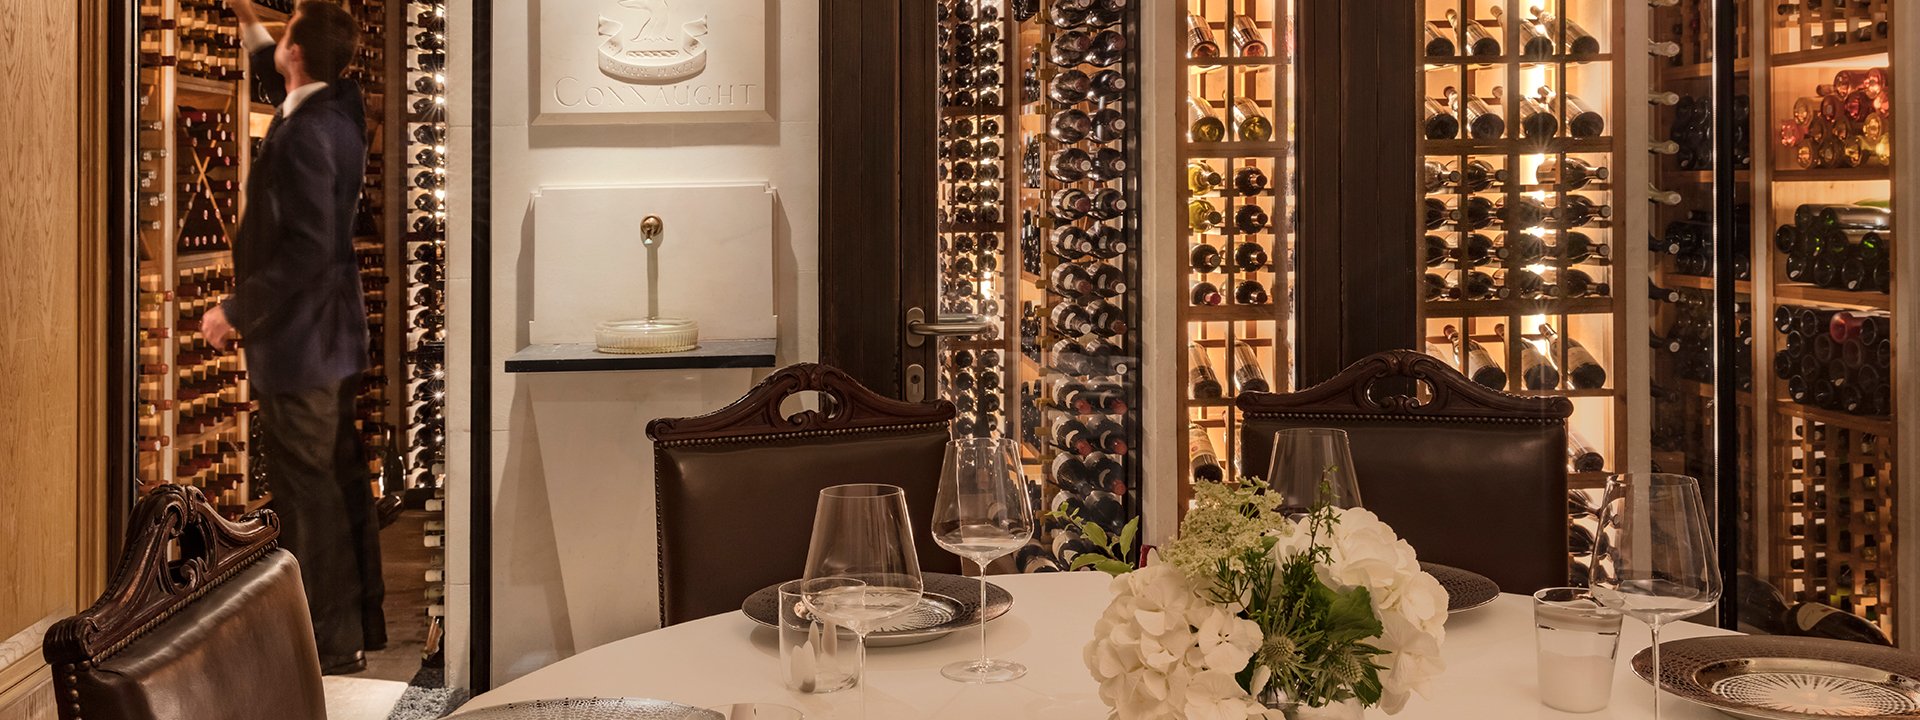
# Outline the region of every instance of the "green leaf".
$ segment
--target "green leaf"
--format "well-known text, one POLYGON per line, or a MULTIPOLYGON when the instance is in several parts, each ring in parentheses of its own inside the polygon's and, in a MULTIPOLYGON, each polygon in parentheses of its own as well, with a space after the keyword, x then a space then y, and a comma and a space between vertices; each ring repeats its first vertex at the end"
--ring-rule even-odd
POLYGON ((1102 557, 1097 557, 1093 564, 1096 569, 1111 576, 1116 576, 1124 575, 1135 570, 1133 566, 1123 561, 1102 557))
POLYGON ((1109 544, 1107 532, 1097 523, 1085 523, 1079 528, 1082 534, 1088 541, 1101 548, 1106 548, 1109 544))
POLYGON ((1131 554, 1138 534, 1140 518, 1136 516, 1124 526, 1115 545, 1116 556, 1123 557, 1131 554))
POLYGON ((1098 561, 1108 559, 1096 553, 1082 553, 1074 557, 1069 567, 1069 571, 1076 571, 1091 566, 1095 565, 1098 561))
POLYGON ((1383 634, 1383 627, 1371 608, 1369 591, 1361 586, 1343 591, 1326 590, 1332 597, 1325 619, 1325 625, 1330 643, 1337 645, 1344 645, 1383 634))

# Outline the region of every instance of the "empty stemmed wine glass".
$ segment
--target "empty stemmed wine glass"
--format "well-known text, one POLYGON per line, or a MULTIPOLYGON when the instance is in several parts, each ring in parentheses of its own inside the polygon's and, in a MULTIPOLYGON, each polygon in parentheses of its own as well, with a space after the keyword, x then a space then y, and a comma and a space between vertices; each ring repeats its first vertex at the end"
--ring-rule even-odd
MULTIPOLYGON (((948 443, 932 521, 932 535, 940 546, 979 565, 982 614, 986 603, 985 565, 1020 548, 1031 539, 1035 526, 1027 481, 1022 472, 1016 445, 1011 439, 968 438, 948 443)), ((942 667, 943 676, 960 682, 989 683, 1009 681, 1023 676, 1027 669, 1017 662, 991 659, 986 653, 984 613, 980 629, 980 657, 975 660, 957 661, 942 667)))
MULTIPOLYGON (((855 633, 861 644, 860 663, 863 669, 866 636, 892 619, 913 611, 920 603, 924 587, 913 540, 904 491, 897 486, 876 484, 853 484, 828 487, 820 492, 801 595, 803 603, 815 615, 840 624, 855 633)), ((865 715, 867 682, 861 684, 861 717, 865 715)))
POLYGON ((1663 623, 1692 616, 1714 607, 1722 592, 1716 548, 1698 483, 1694 478, 1669 474, 1635 473, 1612 476, 1607 482, 1596 536, 1591 593, 1597 600, 1649 625, 1652 643, 1651 651, 1655 720, 1659 718, 1660 668, 1659 632, 1663 623))
POLYGON ((1347 434, 1344 430, 1325 428, 1296 428, 1278 431, 1275 435, 1272 460, 1267 479, 1269 486, 1280 495, 1280 510, 1290 516, 1305 514, 1322 504, 1337 508, 1361 507, 1361 497, 1354 472, 1347 434))

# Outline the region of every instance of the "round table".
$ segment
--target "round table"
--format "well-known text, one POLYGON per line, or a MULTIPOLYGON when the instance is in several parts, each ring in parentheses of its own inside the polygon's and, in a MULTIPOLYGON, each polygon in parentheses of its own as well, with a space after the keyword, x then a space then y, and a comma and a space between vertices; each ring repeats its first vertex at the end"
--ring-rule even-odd
MULTIPOLYGON (((1107 575, 1082 572, 991 577, 1016 598, 1010 613, 988 625, 986 640, 991 655, 1023 662, 1030 671, 1016 682, 992 685, 968 685, 946 680, 938 671, 943 664, 977 654, 977 634, 966 631, 920 645, 870 650, 866 674, 870 719, 947 718, 958 720, 1104 720, 1108 714, 1080 657, 1095 619, 1109 600, 1107 575)), ((774 632, 735 612, 686 623, 618 641, 573 656, 472 699, 463 710, 535 699, 570 697, 643 697, 707 707, 744 702, 778 703, 800 708, 812 719, 857 717, 858 689, 823 695, 796 695, 782 686, 774 632)), ((1488 606, 1449 617, 1443 652, 1448 671, 1437 679, 1430 698, 1415 696, 1396 718, 1455 720, 1490 718, 1652 718, 1651 690, 1627 668, 1627 659, 1649 645, 1646 626, 1630 619, 1625 622, 1611 705, 1601 712, 1579 715, 1555 711, 1538 703, 1530 597, 1504 594, 1488 606)), ((1725 717, 1670 696, 1662 699, 1662 718, 1706 720, 1725 717)), ((1666 639, 1725 634, 1723 630, 1690 623, 1674 623, 1662 632, 1666 639)), ((1368 718, 1387 717, 1380 711, 1368 711, 1368 718)))

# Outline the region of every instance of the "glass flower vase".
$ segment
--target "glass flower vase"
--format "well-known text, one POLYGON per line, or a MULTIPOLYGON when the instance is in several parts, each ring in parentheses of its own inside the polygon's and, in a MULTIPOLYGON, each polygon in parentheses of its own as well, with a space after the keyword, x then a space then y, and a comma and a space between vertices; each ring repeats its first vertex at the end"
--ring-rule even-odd
POLYGON ((1280 688, 1269 686, 1256 698, 1266 708, 1282 710, 1287 720, 1361 720, 1364 716, 1364 708, 1356 698, 1316 707, 1293 701, 1280 688))

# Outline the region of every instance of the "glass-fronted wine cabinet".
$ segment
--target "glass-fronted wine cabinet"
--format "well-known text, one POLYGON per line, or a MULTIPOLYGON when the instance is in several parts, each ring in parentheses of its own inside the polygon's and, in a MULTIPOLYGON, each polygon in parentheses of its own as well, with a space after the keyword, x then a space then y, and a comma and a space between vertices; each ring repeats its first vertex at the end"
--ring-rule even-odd
MULTIPOLYGON (((942 315, 984 317, 993 328, 978 337, 941 339, 939 387, 960 411, 955 434, 1017 438, 1030 477, 1040 481, 1037 506, 1096 525, 1115 539, 1140 515, 1140 286, 1138 6, 1124 0, 936 0, 938 255, 942 315)), ((1059 516, 1049 518, 1014 562, 1022 571, 1064 570, 1097 545, 1059 516)))
POLYGON ((1176 399, 1182 437, 1168 439, 1185 444, 1176 502, 1186 507, 1192 482, 1267 475, 1267 468, 1234 468, 1240 424, 1233 400, 1241 392, 1284 392, 1293 389, 1294 326, 1291 320, 1294 246, 1297 238, 1294 136, 1294 14, 1291 0, 1183 0, 1169 5, 1169 20, 1180 32, 1177 84, 1172 93, 1177 169, 1182 253, 1169 273, 1179 291, 1177 377, 1182 381, 1176 399))
POLYGON ((1898 610, 1911 604, 1897 537, 1914 530, 1896 509, 1900 479, 1911 475, 1897 449, 1917 440, 1901 409, 1916 404, 1897 359, 1915 353, 1908 286, 1918 258, 1899 252, 1895 217, 1913 199, 1894 148, 1902 83, 1896 59, 1917 40, 1905 36, 1896 3, 1884 0, 1740 2, 1726 15, 1710 0, 1427 0, 1419 42, 1423 55, 1419 123, 1426 232, 1414 250, 1427 264, 1423 327, 1430 348, 1478 381, 1509 392, 1567 394, 1575 403, 1569 461, 1571 579, 1582 582, 1598 510, 1595 489, 1611 471, 1660 471, 1699 476, 1719 524, 1731 602, 1723 619, 1760 632, 1814 634, 1877 642, 1913 641, 1898 610))

